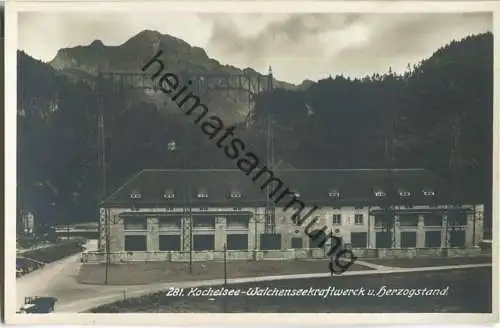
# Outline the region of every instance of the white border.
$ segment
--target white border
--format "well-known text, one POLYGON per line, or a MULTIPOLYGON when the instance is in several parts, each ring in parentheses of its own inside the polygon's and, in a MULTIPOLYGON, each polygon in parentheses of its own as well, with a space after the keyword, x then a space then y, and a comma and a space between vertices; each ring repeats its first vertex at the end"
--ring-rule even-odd
MULTIPOLYGON (((28 324, 85 324, 158 325, 162 323, 171 325, 216 324, 303 324, 311 325, 324 324, 402 324, 406 323, 473 324, 486 324, 498 321, 498 293, 493 292, 492 306, 494 313, 490 314, 342 314, 338 313, 324 314, 319 313, 307 314, 142 314, 63 314, 55 313, 39 316, 16 315, 15 301, 15 254, 16 242, 15 238, 16 196, 16 106, 17 66, 17 12, 23 11, 50 12, 82 12, 124 11, 144 12, 153 11, 200 12, 277 12, 281 13, 318 12, 379 12, 389 13, 418 12, 424 13, 439 12, 494 12, 493 34, 499 35, 499 24, 495 21, 500 4, 492 1, 445 1, 441 2, 419 1, 382 1, 370 2, 366 1, 316 2, 288 2, 284 1, 262 2, 169 2, 147 1, 136 2, 122 1, 105 2, 43 1, 12 1, 5 4, 5 80, 5 244, 5 318, 7 323, 28 324)), ((499 92, 498 61, 499 46, 494 42, 494 127, 493 218, 499 218, 499 165, 498 161, 500 120, 498 113, 499 92)), ((500 233, 498 223, 493 219, 493 291, 498 291, 498 237, 500 233)))
POLYGON ((369 13, 393 13, 414 12, 429 13, 492 12, 499 7, 498 2, 494 1, 353 1, 247 1, 186 1, 182 2, 176 1, 154 1, 144 0, 132 1, 124 0, 108 2, 88 0, 84 1, 59 0, 53 1, 30 1, 12 0, 6 4, 6 11, 66 12, 97 11, 108 10, 106 11, 145 12, 157 11, 194 12, 241 13, 302 13, 306 12, 311 13, 333 12, 342 13, 356 12, 369 13))

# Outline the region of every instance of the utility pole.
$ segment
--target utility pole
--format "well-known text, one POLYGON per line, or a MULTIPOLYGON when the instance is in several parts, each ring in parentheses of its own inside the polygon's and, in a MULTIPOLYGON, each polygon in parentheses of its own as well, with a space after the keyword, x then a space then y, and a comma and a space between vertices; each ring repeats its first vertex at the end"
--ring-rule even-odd
POLYGON ((461 158, 462 158, 460 141, 461 137, 461 128, 463 112, 453 119, 452 124, 451 146, 449 158, 449 168, 451 175, 454 194, 453 195, 453 201, 458 205, 462 195, 462 185, 461 181, 462 175, 462 167, 461 158))
POLYGON ((106 193, 106 172, 105 149, 105 139, 104 120, 104 116, 102 112, 98 115, 98 123, 99 145, 99 159, 101 178, 101 199, 104 200, 106 193))
POLYGON ((109 231, 110 227, 109 220, 109 214, 107 210, 106 209, 105 218, 106 225, 105 238, 106 239, 105 246, 106 259, 105 266, 105 285, 109 284, 108 283, 109 268, 110 260, 110 246, 109 244, 110 240, 109 231))
MULTIPOLYGON (((398 103, 397 101, 397 97, 395 97, 390 104, 389 115, 389 121, 387 125, 384 140, 384 152, 385 162, 387 167, 388 177, 388 182, 389 182, 387 187, 393 189, 397 192, 393 176, 394 148, 394 143, 396 123, 395 107, 398 103)), ((390 214, 391 223, 392 229, 390 229, 391 233, 391 248, 396 248, 396 223, 397 207, 394 203, 396 199, 391 190, 387 190, 387 195, 389 202, 388 210, 390 214)))
MULTIPOLYGON (((267 158, 267 166, 269 170, 273 170, 275 161, 274 156, 274 146, 273 123, 273 118, 272 111, 270 108, 271 103, 268 98, 271 97, 273 88, 273 76, 271 67, 269 67, 268 79, 267 92, 268 90, 267 108, 269 112, 268 113, 266 129, 266 134, 267 138, 266 142, 267 158)), ((268 184, 265 191, 266 202, 265 211, 264 218, 265 216, 265 232, 269 234, 275 232, 275 214, 274 203, 271 198, 271 191, 272 186, 268 184)))
POLYGON ((67 228, 67 239, 70 240, 70 225, 68 221, 67 228))
MULTIPOLYGON (((193 250, 193 217, 191 207, 191 183, 190 176, 188 176, 189 172, 187 168, 187 155, 186 157, 187 150, 188 138, 189 134, 184 129, 184 136, 183 140, 186 141, 186 145, 181 147, 179 156, 181 156, 181 166, 182 174, 186 175, 183 181, 183 198, 184 206, 183 213, 184 219, 187 219, 187 226, 184 224, 182 228, 183 246, 183 253, 188 247, 189 265, 189 271, 191 275, 193 272, 192 264, 193 250)), ((175 142, 171 142, 169 148, 170 151, 176 151, 177 149, 175 142)))
POLYGON ((461 180, 463 176, 462 171, 462 165, 461 160, 462 158, 460 141, 461 137, 461 126, 464 114, 463 111, 453 118, 451 128, 452 128, 451 135, 451 146, 449 158, 449 170, 451 174, 452 196, 454 205, 451 211, 448 212, 447 228, 446 232, 448 248, 455 243, 454 237, 457 221, 455 216, 461 216, 462 214, 460 207, 463 195, 462 182, 461 180))
MULTIPOLYGON (((106 194, 106 171, 105 148, 105 140, 104 117, 104 93, 102 89, 104 81, 101 76, 99 76, 96 85, 96 89, 98 96, 98 116, 97 120, 98 126, 97 133, 98 131, 98 164, 100 172, 100 197, 101 201, 104 201, 106 194)), ((106 256, 105 267, 105 285, 108 285, 108 273, 110 261, 110 228, 109 215, 108 211, 105 211, 105 252, 106 256)), ((99 248, 103 246, 100 244, 99 248)))
MULTIPOLYGON (((193 220, 194 220, 192 213, 191 194, 192 190, 191 189, 191 177, 185 180, 187 181, 187 206, 189 217, 189 271, 191 275, 193 272, 192 262, 193 250, 193 230, 194 224, 193 220)), ((188 147, 186 146, 183 153, 183 168, 186 172, 187 175, 189 172, 187 169, 187 157, 186 152, 188 147)), ((186 140, 189 140, 189 136, 186 132, 186 140)), ((186 141, 186 145, 188 144, 186 141)))
POLYGON ((189 271, 191 275, 193 272, 192 264, 193 246, 193 218, 191 208, 191 204, 190 200, 191 194, 191 188, 190 181, 188 181, 188 211, 190 219, 189 222, 189 234, 190 232, 189 243, 189 271))
POLYGON ((187 168, 188 146, 190 141, 189 134, 185 125, 183 128, 183 142, 185 142, 185 146, 181 146, 180 152, 182 168, 183 172, 186 176, 184 180, 184 189, 185 193, 184 198, 185 203, 184 212, 188 219, 187 235, 186 232, 186 227, 184 227, 184 238, 188 238, 188 243, 184 242, 184 246, 188 244, 189 248, 189 271, 191 275, 193 272, 192 262, 193 252, 193 219, 191 199, 191 178, 189 170, 187 168))
POLYGON ((224 286, 228 285, 227 284, 227 245, 225 242, 224 247, 224 286))

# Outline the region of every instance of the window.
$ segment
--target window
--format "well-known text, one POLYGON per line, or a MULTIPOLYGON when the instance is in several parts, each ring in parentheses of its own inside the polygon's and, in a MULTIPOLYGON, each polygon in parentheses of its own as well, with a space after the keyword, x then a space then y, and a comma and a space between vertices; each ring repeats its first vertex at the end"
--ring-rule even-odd
POLYGON ((211 215, 205 215, 207 214, 203 215, 197 215, 193 217, 193 227, 196 229, 215 229, 215 217, 211 215))
POLYGON ((432 247, 434 248, 441 247, 441 232, 439 231, 426 231, 425 234, 425 247, 432 247))
POLYGON ((236 207, 232 209, 234 210, 232 211, 241 211, 242 209, 243 208, 236 207))
POLYGON ((400 245, 401 243, 401 248, 415 248, 416 246, 416 232, 412 232, 404 231, 405 232, 401 232, 401 238, 400 245))
POLYGON ((291 240, 291 248, 294 249, 298 249, 303 248, 303 239, 300 237, 292 237, 291 240))
POLYGON ((340 196, 340 194, 338 190, 330 190, 328 194, 330 198, 339 198, 340 196))
POLYGON ((450 247, 464 247, 465 245, 465 231, 450 231, 449 244, 450 247))
POLYGON ((141 235, 133 236, 135 235, 131 235, 129 236, 125 236, 125 251, 146 251, 147 249, 147 240, 145 235, 141 235))
POLYGON ((367 233, 365 232, 351 232, 351 244, 353 248, 366 248, 367 246, 367 233))
POLYGON ((375 215, 375 221, 374 226, 378 228, 383 228, 389 226, 391 226, 393 221, 392 215, 387 213, 383 213, 385 214, 379 214, 375 215))
POLYGON ((226 228, 229 229, 236 229, 234 230, 241 229, 248 229, 249 223, 249 216, 245 215, 231 215, 226 218, 226 228))
POLYGON ((392 233, 391 231, 387 231, 385 232, 376 232, 376 241, 375 239, 376 244, 376 248, 392 248, 392 233))
POLYGON ((200 191, 199 193, 198 191, 197 197, 200 198, 208 198, 208 193, 204 191, 200 191))
POLYGON ((432 226, 441 227, 443 218, 442 214, 438 213, 429 213, 424 216, 424 225, 427 226, 432 226))
POLYGON ((419 219, 417 214, 401 213, 399 216, 399 220, 400 226, 404 227, 405 226, 410 227, 414 227, 418 225, 418 221, 419 219))
POLYGON ((232 193, 231 191, 230 197, 234 199, 235 198, 241 198, 242 196, 240 192, 234 191, 232 193))
POLYGON ((356 209, 354 210, 362 210, 363 208, 364 207, 360 205, 356 205, 354 208, 356 209))
POLYGON ((355 224, 358 225, 362 225, 364 224, 363 219, 363 214, 355 214, 355 224))
POLYGON ((261 250, 277 250, 281 249, 281 235, 279 234, 262 234, 260 237, 260 242, 261 242, 260 246, 261 250))
POLYGON ((248 234, 228 234, 227 237, 227 249, 230 250, 248 250, 248 234))
POLYGON ((402 197, 408 197, 412 194, 408 191, 404 190, 399 190, 399 195, 402 197))
POLYGON ((451 226, 460 226, 467 225, 467 214, 464 212, 453 212, 448 215, 448 225, 451 226))
POLYGON ((194 251, 213 250, 214 248, 214 235, 212 234, 210 235, 193 235, 193 249, 194 251))
POLYGON ((483 240, 492 240, 492 233, 491 222, 490 225, 487 226, 486 224, 484 227, 483 236, 483 240))
POLYGON ((146 230, 147 228, 147 218, 145 217, 126 217, 128 218, 124 218, 124 230, 146 230))
POLYGON ((174 199, 175 197, 175 193, 172 191, 165 191, 163 195, 163 198, 166 199, 174 199))
POLYGON ((433 190, 427 189, 425 190, 423 190, 423 192, 424 196, 429 197, 435 196, 435 192, 433 190))
POLYGON ((181 228, 181 218, 178 216, 167 216, 165 217, 160 217, 159 220, 159 228, 165 230, 177 230, 181 228))
POLYGON ((208 208, 200 208, 200 211, 208 211, 208 208))
MULTIPOLYGON (((322 230, 316 229, 318 230, 314 230, 309 234, 310 248, 321 248, 325 245, 328 240, 332 240, 331 236, 326 234, 323 228, 322 230)), ((342 239, 342 237, 339 238, 342 239)))
POLYGON ((341 225, 341 215, 339 214, 334 214, 332 217, 332 221, 333 225, 341 225))
POLYGON ((181 246, 180 240, 180 236, 178 235, 160 235, 159 238, 159 250, 162 251, 180 251, 180 244, 181 246))
POLYGON ((142 194, 140 192, 136 191, 135 191, 131 193, 130 194, 130 198, 133 199, 140 199, 142 198, 142 194))

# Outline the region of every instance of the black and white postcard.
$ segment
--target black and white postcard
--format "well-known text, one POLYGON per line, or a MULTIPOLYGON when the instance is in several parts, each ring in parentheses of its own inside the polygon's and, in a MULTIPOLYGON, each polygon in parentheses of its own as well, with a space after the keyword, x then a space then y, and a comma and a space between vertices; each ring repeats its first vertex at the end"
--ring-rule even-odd
POLYGON ((499 116, 494 114, 494 13, 497 5, 479 2, 225 2, 38 2, 12 1, 6 5, 6 110, 6 191, 5 304, 7 323, 57 324, 303 323, 493 323, 498 320, 498 249, 493 247, 498 239, 498 164, 493 145, 498 149, 499 116))

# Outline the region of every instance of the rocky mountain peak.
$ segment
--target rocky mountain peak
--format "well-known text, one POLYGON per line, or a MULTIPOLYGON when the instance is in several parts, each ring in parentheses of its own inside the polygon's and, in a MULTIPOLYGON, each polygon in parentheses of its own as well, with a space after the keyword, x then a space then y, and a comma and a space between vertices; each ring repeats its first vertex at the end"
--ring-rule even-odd
POLYGON ((90 45, 90 47, 103 47, 105 46, 101 40, 94 40, 90 45))

